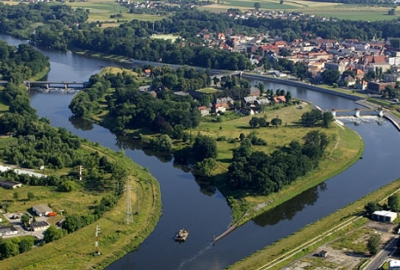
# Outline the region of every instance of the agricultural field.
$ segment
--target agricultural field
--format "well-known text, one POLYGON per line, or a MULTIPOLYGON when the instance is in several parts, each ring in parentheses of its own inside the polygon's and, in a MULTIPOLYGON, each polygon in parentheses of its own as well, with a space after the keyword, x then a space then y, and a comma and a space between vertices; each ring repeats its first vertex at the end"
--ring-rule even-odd
POLYGON ((134 14, 128 13, 129 9, 126 7, 121 5, 113 0, 89 0, 86 2, 78 2, 80 1, 72 2, 66 2, 66 4, 74 8, 78 8, 89 9, 90 12, 88 22, 103 22, 103 27, 116 26, 123 22, 134 20, 134 19, 148 21, 160 20, 163 18, 162 16, 146 14, 134 14), (122 14, 122 18, 110 18, 111 15, 116 15, 118 14, 122 14))
POLYGON ((245 0, 227 0, 216 4, 202 7, 200 8, 216 12, 224 12, 230 8, 237 8, 243 10, 250 9, 254 9, 254 3, 259 2, 261 6, 261 10, 269 10, 293 12, 299 12, 307 14, 312 14, 318 16, 331 17, 339 19, 375 21, 380 20, 391 20, 399 17, 400 13, 396 11, 396 15, 392 16, 387 15, 390 8, 388 7, 371 6, 353 5, 349 5, 338 3, 316 2, 303 0, 284 1, 281 5, 278 0, 275 1, 269 0, 251 1, 245 0))

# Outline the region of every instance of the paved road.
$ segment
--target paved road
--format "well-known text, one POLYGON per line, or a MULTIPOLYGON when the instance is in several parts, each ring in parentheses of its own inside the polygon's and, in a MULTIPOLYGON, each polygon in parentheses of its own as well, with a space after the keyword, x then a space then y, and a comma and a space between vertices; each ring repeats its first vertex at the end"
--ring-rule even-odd
POLYGON ((370 262, 364 269, 365 270, 374 270, 378 269, 396 249, 398 239, 397 235, 396 237, 394 237, 390 240, 389 244, 386 245, 384 249, 379 252, 376 256, 372 258, 370 262))

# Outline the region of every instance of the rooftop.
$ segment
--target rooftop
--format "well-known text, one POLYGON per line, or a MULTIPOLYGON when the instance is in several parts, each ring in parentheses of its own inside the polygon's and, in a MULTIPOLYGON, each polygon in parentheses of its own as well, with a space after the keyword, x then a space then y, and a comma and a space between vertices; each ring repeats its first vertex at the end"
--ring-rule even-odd
POLYGON ((31 208, 38 212, 43 213, 49 212, 53 212, 53 211, 49 206, 43 204, 39 205, 36 205, 31 208))

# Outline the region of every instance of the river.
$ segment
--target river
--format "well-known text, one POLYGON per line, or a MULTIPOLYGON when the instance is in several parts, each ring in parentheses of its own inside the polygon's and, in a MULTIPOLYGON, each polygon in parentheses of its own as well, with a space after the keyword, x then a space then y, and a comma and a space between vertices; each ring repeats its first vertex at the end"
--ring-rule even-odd
MULTIPOLYGON (((53 126, 66 128, 74 134, 118 151, 123 147, 126 155, 142 166, 148 168, 151 173, 160 183, 162 197, 163 213, 154 231, 138 249, 110 265, 107 269, 222 269, 235 262, 315 221, 360 198, 386 184, 400 177, 399 157, 400 133, 389 123, 384 121, 382 125, 377 125, 373 119, 367 120, 356 127, 350 120, 346 124, 360 134, 365 142, 365 150, 362 159, 344 172, 305 192, 276 208, 257 217, 218 242, 214 247, 211 243, 214 235, 218 235, 227 229, 231 220, 231 213, 226 201, 219 191, 212 187, 196 181, 192 174, 181 168, 175 167, 169 157, 157 157, 154 153, 144 151, 129 138, 119 137, 104 128, 86 121, 72 118, 68 106, 74 93, 53 92, 49 93, 31 92, 31 105, 36 109, 39 116, 49 118, 53 126), (180 244, 173 241, 174 233, 182 227, 190 229, 190 235, 187 242, 180 244)), ((118 64, 58 51, 40 50, 50 58, 51 70, 48 75, 48 80, 69 81, 86 81, 103 66, 118 64)), ((355 109, 354 102, 343 98, 295 87, 265 82, 265 89, 287 89, 291 91, 292 96, 311 101, 323 109, 339 108, 344 109, 355 109)), ((1 38, 14 46, 22 42, 7 35, 0 35, 1 38)))

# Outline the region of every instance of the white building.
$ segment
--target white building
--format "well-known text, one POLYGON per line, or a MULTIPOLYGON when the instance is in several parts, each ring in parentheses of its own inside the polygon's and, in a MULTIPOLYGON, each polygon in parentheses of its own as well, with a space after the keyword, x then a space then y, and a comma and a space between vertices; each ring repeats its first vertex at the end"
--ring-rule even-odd
POLYGON ((398 260, 390 260, 389 263, 389 270, 400 270, 400 261, 398 260))
POLYGON ((43 204, 41 205, 37 205, 32 207, 32 210, 39 216, 46 216, 50 213, 54 211, 48 206, 43 204))
POLYGON ((394 221, 397 217, 397 213, 389 211, 385 211, 384 210, 380 211, 377 211, 373 212, 372 217, 372 219, 377 221, 384 222, 388 222, 390 223, 394 221))

